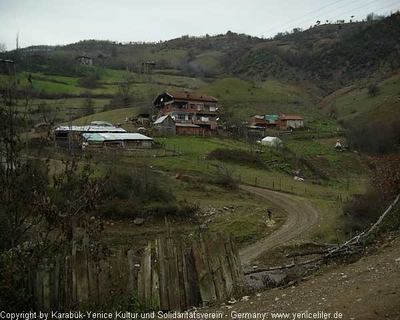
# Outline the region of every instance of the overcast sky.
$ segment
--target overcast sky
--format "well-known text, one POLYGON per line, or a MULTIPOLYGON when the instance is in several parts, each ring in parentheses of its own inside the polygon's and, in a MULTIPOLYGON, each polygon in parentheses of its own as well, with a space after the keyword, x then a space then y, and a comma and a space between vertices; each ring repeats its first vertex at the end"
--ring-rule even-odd
POLYGON ((225 33, 229 30, 239 33, 268 38, 281 31, 289 31, 296 27, 307 28, 318 20, 323 21, 349 20, 352 15, 358 20, 364 19, 368 13, 374 12, 381 15, 400 10, 400 0, 250 0, 204 0, 200 1, 180 0, 37 0, 0 0, 0 43, 4 43, 8 51, 16 48, 17 33, 20 47, 42 44, 52 45, 73 43, 84 39, 97 39, 123 42, 136 41, 154 41, 174 39, 183 35, 199 36, 225 33))

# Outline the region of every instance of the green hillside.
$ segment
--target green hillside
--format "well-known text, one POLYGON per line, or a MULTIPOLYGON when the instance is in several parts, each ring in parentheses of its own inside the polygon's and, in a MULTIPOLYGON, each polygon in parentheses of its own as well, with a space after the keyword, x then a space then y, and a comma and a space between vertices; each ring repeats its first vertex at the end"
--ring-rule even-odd
MULTIPOLYGON (((361 126, 366 123, 379 123, 396 110, 398 94, 396 90, 398 81, 396 74, 399 68, 399 13, 385 19, 346 23, 339 21, 311 27, 303 31, 296 28, 290 33, 279 33, 272 39, 263 39, 229 31, 221 35, 198 37, 185 36, 157 43, 119 43, 107 41, 87 40, 63 46, 36 46, 0 54, 0 58, 9 58, 15 61, 17 73, 14 79, 23 86, 32 87, 36 98, 51 106, 53 99, 83 99, 75 103, 75 107, 84 108, 85 99, 92 99, 95 104, 94 112, 105 111, 122 108, 150 108, 153 100, 159 93, 167 91, 182 91, 203 92, 219 98, 222 120, 239 123, 256 113, 300 114, 312 123, 313 129, 321 125, 315 121, 338 121, 347 128, 361 126), (76 65, 74 57, 84 54, 94 58, 94 66, 76 65), (154 61, 157 67, 148 74, 142 74, 142 62, 154 61), (379 88, 379 94, 371 97, 367 87, 375 83, 379 88)), ((11 79, 8 75, 0 74, 0 83, 5 84, 11 79)), ((66 113, 60 111, 59 120, 67 120, 66 113)), ((41 121, 40 116, 35 116, 36 121, 41 121)))

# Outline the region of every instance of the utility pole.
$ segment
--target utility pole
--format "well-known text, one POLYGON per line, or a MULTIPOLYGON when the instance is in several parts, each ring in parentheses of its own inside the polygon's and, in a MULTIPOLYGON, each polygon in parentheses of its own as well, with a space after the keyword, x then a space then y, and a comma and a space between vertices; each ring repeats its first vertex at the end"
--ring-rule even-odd
POLYGON ((19 48, 19 31, 17 31, 16 40, 16 49, 18 52, 19 48))

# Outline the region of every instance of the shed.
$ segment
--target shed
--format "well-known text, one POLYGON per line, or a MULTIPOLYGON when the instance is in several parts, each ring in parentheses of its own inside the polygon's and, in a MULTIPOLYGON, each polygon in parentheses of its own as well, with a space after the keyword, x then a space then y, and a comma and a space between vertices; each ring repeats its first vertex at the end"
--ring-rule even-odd
POLYGON ((283 147, 283 141, 277 137, 269 136, 267 136, 261 140, 261 144, 270 147, 283 147))
POLYGON ((16 73, 16 69, 14 61, 9 59, 0 59, 0 73, 3 74, 7 74, 11 75, 16 73))
POLYGON ((84 133, 106 133, 108 132, 123 133, 127 131, 122 128, 113 126, 108 123, 98 122, 98 123, 87 125, 78 125, 64 126, 60 126, 54 129, 54 133, 56 142, 58 146, 63 147, 73 147, 80 146, 79 140, 83 132, 84 133))
POLYGON ((153 124, 155 129, 159 135, 175 135, 176 133, 176 124, 174 120, 170 115, 166 115, 159 117, 153 124))
POLYGON ((74 59, 76 63, 78 63, 86 65, 92 65, 94 60, 93 58, 86 56, 79 56, 74 59))
POLYGON ((153 139, 139 133, 130 133, 124 132, 126 133, 83 133, 82 136, 86 141, 88 145, 93 147, 100 146, 113 148, 140 149, 148 149, 152 147, 152 143, 153 139))
POLYGON ((292 129, 299 129, 304 127, 304 121, 302 117, 297 115, 280 115, 278 121, 278 125, 280 129, 285 129, 283 130, 292 129))

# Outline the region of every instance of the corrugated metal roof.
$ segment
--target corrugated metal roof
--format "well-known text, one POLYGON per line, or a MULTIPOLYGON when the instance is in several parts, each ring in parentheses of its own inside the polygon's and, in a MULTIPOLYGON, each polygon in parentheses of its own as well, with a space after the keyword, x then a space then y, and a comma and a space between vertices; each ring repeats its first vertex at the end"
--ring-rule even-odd
POLYGON ((95 133, 84 133, 83 132, 82 137, 88 141, 100 143, 104 141, 105 140, 104 137, 101 136, 101 134, 95 133))
POLYGON ((127 131, 126 130, 120 127, 100 126, 93 125, 79 126, 73 125, 75 126, 60 126, 55 129, 55 131, 68 131, 89 132, 118 132, 122 133, 127 131))
POLYGON ((278 115, 265 115, 265 119, 269 121, 276 121, 278 119, 278 115))
POLYGON ((94 141, 100 141, 101 137, 103 140, 101 141, 117 141, 138 140, 143 140, 152 141, 153 139, 139 133, 86 133, 81 135, 87 140, 94 141))
POLYGON ((152 124, 159 124, 163 122, 169 115, 165 115, 160 117, 152 124))

